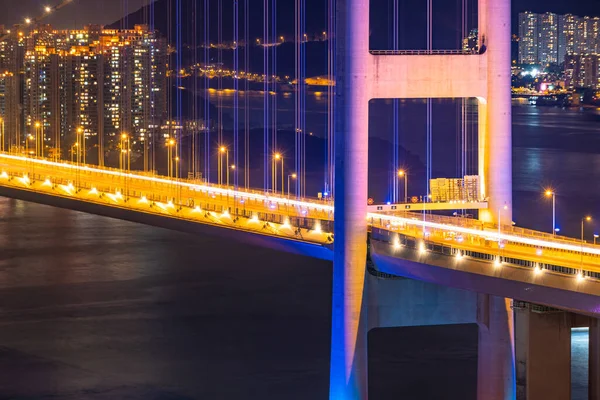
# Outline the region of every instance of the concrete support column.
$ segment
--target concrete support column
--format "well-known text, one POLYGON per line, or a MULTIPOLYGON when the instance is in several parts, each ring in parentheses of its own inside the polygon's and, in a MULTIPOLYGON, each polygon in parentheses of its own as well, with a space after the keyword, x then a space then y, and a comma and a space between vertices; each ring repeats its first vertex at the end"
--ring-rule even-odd
MULTIPOLYGON (((488 132, 487 131, 487 100, 483 98, 478 98, 478 171, 480 196, 482 200, 488 197, 487 188, 488 171, 486 166, 486 162, 489 157, 489 148, 487 145, 488 132)), ((494 219, 490 214, 490 209, 483 209, 479 211, 479 219, 482 221, 491 221, 494 219)))
POLYGON ((570 314, 565 312, 541 313, 532 312, 528 309, 516 310, 516 333, 517 341, 516 345, 517 363, 518 400, 569 400, 571 396, 571 331, 570 314))
POLYGON ((509 299, 487 295, 479 295, 478 310, 479 338, 477 400, 514 400, 516 395, 515 380, 514 326, 513 315, 509 299))
POLYGON ((365 222, 367 209, 368 167, 368 102, 370 93, 369 14, 369 0, 337 0, 337 12, 336 52, 337 56, 336 75, 336 122, 335 145, 336 160, 334 233, 335 237, 333 277, 331 357, 330 374, 330 399, 335 400, 367 399, 368 393, 367 376, 367 326, 364 293, 367 246, 367 228, 365 222))
POLYGON ((600 321, 596 318, 590 318, 589 341, 589 394, 588 396, 589 400, 600 400, 600 321))
POLYGON ((512 221, 512 138, 511 83, 511 2, 506 0, 484 0, 487 15, 484 40, 482 44, 486 46, 485 54, 488 58, 488 104, 486 152, 488 157, 486 161, 487 179, 487 194, 489 198, 489 216, 496 222, 498 218, 498 211, 506 205, 508 210, 503 209, 500 215, 503 224, 510 225, 512 221))

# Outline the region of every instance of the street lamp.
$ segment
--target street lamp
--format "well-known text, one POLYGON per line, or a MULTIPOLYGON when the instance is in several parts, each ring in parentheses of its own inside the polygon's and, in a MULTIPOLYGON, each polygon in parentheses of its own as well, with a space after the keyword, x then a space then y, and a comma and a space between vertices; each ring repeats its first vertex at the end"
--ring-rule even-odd
POLYGON ((126 133, 122 133, 120 137, 120 169, 125 169, 126 165, 130 166, 130 162, 126 163, 125 161, 126 161, 125 157, 128 157, 127 160, 130 160, 129 154, 130 142, 129 137, 126 133))
POLYGON ((85 137, 84 130, 82 127, 78 127, 80 128, 77 128, 77 139, 78 143, 81 143, 81 149, 79 153, 78 154, 78 163, 81 162, 84 164, 86 163, 86 154, 85 137))
POLYGON ((290 193, 290 178, 295 179, 297 178, 297 174, 295 173, 291 173, 293 174, 289 174, 287 178, 287 195, 289 201, 290 193))
POLYGON ((552 197, 552 213, 553 227, 552 232, 555 237, 556 233, 556 194, 554 191, 549 189, 545 191, 545 195, 548 197, 552 197))
POLYGON ((32 20, 29 18, 25 18, 25 22, 27 25, 31 24, 32 20))
MULTIPOLYGON (((229 167, 229 152, 227 147, 223 146, 222 145, 219 149, 220 155, 218 159, 219 163, 218 164, 219 184, 222 185, 223 181, 222 177, 223 173, 223 168, 222 155, 225 154, 226 156, 226 161, 225 165, 227 166, 227 171, 226 173, 227 177, 227 181, 228 183, 229 167)), ((229 185, 229 183, 226 184, 229 185)))
POLYGON ((171 138, 167 142, 167 146, 168 154, 167 159, 168 157, 168 177, 172 177, 173 172, 172 157, 172 149, 175 145, 176 144, 175 140, 171 138))
POLYGON ((3 117, 0 117, 0 151, 4 151, 5 147, 4 141, 5 143, 4 126, 4 121, 3 117))
POLYGON ((281 160, 282 169, 281 171, 282 181, 281 188, 282 192, 282 196, 284 196, 284 161, 283 157, 280 153, 276 153, 274 154, 273 163, 273 193, 277 193, 277 184, 276 182, 278 177, 277 170, 277 161, 281 160))
POLYGON ((29 134, 26 139, 26 155, 28 156, 30 154, 29 149, 29 141, 34 141, 35 139, 33 135, 29 134))
MULTIPOLYGON (((74 158, 75 150, 78 148, 79 144, 79 143, 75 142, 71 147, 71 160, 72 164, 74 162, 74 158)), ((77 156, 79 159, 79 153, 78 151, 77 156)))
POLYGON ((236 167, 235 165, 231 165, 231 167, 230 165, 227 171, 227 186, 229 186, 229 172, 230 170, 235 172, 236 167))
POLYGON ((49 6, 46 6, 44 9, 46 13, 50 13, 52 10, 53 9, 49 6))
POLYGON ((35 126, 36 150, 36 156, 39 156, 40 154, 40 150, 42 146, 40 136, 41 124, 38 120, 38 122, 35 122, 35 126))
POLYGON ((407 203, 407 180, 408 182, 407 172, 403 170, 399 170, 398 173, 398 177, 404 178, 404 203, 407 203))
POLYGON ((581 249, 580 268, 580 272, 583 276, 583 257, 584 237, 584 222, 589 222, 593 219, 592 218, 591 216, 587 216, 581 219, 581 249))

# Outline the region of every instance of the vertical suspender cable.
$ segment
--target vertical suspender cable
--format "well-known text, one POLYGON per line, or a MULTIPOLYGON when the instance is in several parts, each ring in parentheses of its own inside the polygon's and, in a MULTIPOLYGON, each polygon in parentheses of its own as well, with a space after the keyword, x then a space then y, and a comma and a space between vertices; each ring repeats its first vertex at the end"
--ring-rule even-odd
POLYGON ((336 10, 335 5, 335 0, 328 0, 328 29, 327 33, 328 49, 328 129, 327 144, 328 148, 327 153, 327 166, 326 187, 331 193, 331 197, 334 198, 334 187, 335 171, 334 164, 335 160, 334 145, 335 126, 334 122, 335 90, 335 41, 335 14, 336 10))
POLYGON ((271 187, 271 180, 268 174, 273 172, 270 164, 271 158, 269 147, 269 84, 268 80, 269 72, 269 49, 267 45, 269 40, 269 0, 263 0, 263 54, 263 74, 264 78, 263 85, 263 150, 264 158, 263 163, 264 173, 263 182, 265 191, 268 191, 271 187))
POLYGON ((304 0, 296 0, 296 7, 295 14, 296 18, 295 27, 295 41, 296 53, 295 57, 296 91, 295 101, 296 105, 295 115, 296 159, 297 182, 296 191, 297 196, 305 196, 306 176, 306 154, 305 147, 306 143, 305 126, 305 119, 304 115, 305 109, 305 88, 304 84, 305 76, 305 38, 304 34, 305 26, 305 7, 304 0))
POLYGON ((245 49, 244 53, 245 61, 244 59, 245 83, 245 87, 244 98, 245 102, 244 113, 245 111, 244 120, 244 148, 245 154, 244 158, 245 188, 248 189, 250 184, 250 150, 249 145, 250 137, 250 124, 249 101, 249 76, 250 72, 249 63, 250 42, 249 31, 250 12, 249 5, 249 0, 245 0, 244 13, 245 11, 244 36, 244 41, 245 49))
MULTIPOLYGON (((222 71, 223 65, 223 53, 222 49, 223 45, 223 7, 222 0, 218 0, 217 7, 218 7, 217 14, 218 34, 217 53, 217 83, 218 87, 217 92, 218 131, 218 136, 219 146, 225 145, 223 134, 223 98, 222 100, 223 88, 222 71)), ((221 174, 223 175, 226 170, 225 170, 221 164, 221 174)), ((222 175, 219 179, 223 180, 222 175)))
POLYGON ((210 63, 210 0, 204 0, 203 24, 204 26, 204 42, 203 46, 204 54, 203 60, 204 76, 204 119, 205 123, 204 148, 204 173, 206 182, 210 184, 211 178, 210 172, 211 168, 211 148, 210 133, 211 129, 210 108, 210 81, 208 71, 210 63))
POLYGON ((193 65, 191 72, 193 75, 193 89, 192 112, 192 123, 191 128, 192 130, 190 148, 191 148, 190 167, 191 176, 196 180, 199 170, 199 123, 200 119, 198 110, 199 104, 198 93, 199 95, 198 75, 200 70, 198 63, 198 31, 197 33, 198 7, 197 2, 194 2, 193 6, 192 15, 193 22, 192 24, 191 39, 193 50, 193 65))
MULTIPOLYGON (((239 13, 239 0, 233 0, 233 28, 234 30, 233 35, 234 57, 233 68, 234 88, 233 113, 234 151, 234 163, 236 170, 234 170, 233 182, 236 189, 238 188, 238 171, 239 165, 238 161, 239 157, 239 126, 238 128, 239 120, 239 79, 240 75, 239 66, 239 19, 238 21, 239 13)), ((229 164, 226 168, 230 168, 229 164)))
MULTIPOLYGON (((426 192, 426 196, 430 195, 430 180, 432 177, 432 99, 428 97, 427 102, 427 157, 426 192)), ((427 49, 430 53, 432 50, 432 4, 432 0, 427 0, 427 13, 428 17, 427 24, 427 49)))
MULTIPOLYGON (((398 178, 399 162, 399 111, 399 100, 395 98, 393 100, 393 144, 392 153, 393 169, 391 172, 392 185, 390 186, 392 190, 391 196, 389 196, 393 203, 398 203, 398 186, 399 182, 398 178)), ((392 42, 393 50, 399 50, 399 45, 398 41, 399 35, 399 0, 393 0, 393 11, 392 15, 393 21, 393 33, 392 42)))
POLYGON ((301 127, 302 149, 302 155, 301 159, 302 163, 302 183, 301 187, 302 193, 301 192, 302 197, 306 197, 306 125, 305 117, 306 109, 306 88, 305 84, 306 72, 306 47, 307 37, 305 33, 306 31, 306 7, 305 0, 301 0, 301 6, 300 10, 301 14, 301 34, 302 32, 301 40, 301 79, 299 83, 301 88, 301 102, 300 117, 301 127))
MULTIPOLYGON (((271 128, 272 132, 271 145, 274 151, 278 151, 277 136, 277 112, 278 108, 277 103, 277 82, 276 78, 277 74, 277 39, 278 41, 277 32, 277 0, 272 0, 271 13, 271 41, 272 57, 271 59, 272 63, 270 81, 271 79, 271 88, 272 96, 270 96, 272 100, 271 113, 271 128)), ((275 188, 279 179, 275 177, 273 184, 275 188)), ((281 173, 284 174, 283 170, 281 173)))
MULTIPOLYGON (((182 128, 183 124, 182 119, 182 91, 178 88, 182 87, 182 78, 180 72, 182 68, 182 53, 183 49, 182 42, 182 17, 181 0, 176 0, 176 30, 176 41, 177 45, 176 58, 177 62, 176 69, 177 74, 176 91, 177 95, 176 99, 177 113, 176 127, 178 128, 176 131, 176 146, 178 150, 177 154, 182 155, 182 128)), ((174 165, 178 165, 179 161, 176 158, 174 165)), ((178 171, 180 168, 176 167, 174 171, 178 171)))

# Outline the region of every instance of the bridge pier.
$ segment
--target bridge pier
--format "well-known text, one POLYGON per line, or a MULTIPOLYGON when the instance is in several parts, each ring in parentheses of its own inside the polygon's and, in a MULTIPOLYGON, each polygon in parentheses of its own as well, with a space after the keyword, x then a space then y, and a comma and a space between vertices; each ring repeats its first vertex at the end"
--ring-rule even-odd
POLYGON ((515 311, 516 319, 517 386, 518 390, 517 400, 569 400, 571 396, 571 329, 570 312, 535 312, 528 308, 520 308, 515 311))
POLYGON ((369 0, 337 0, 337 14, 336 51, 337 55, 336 76, 336 107, 335 164, 336 168, 334 226, 335 243, 334 250, 332 305, 332 326, 330 372, 330 399, 341 400, 366 399, 368 395, 367 372, 367 338, 366 313, 364 309, 365 262, 367 254, 367 228, 366 224, 368 180, 368 94, 370 89, 369 62, 369 0))
POLYGON ((512 400, 516 397, 514 359, 514 336, 513 313, 509 299, 466 291, 408 279, 383 279, 368 275, 367 279, 368 315, 369 329, 416 326, 466 324, 476 322, 478 329, 477 400, 512 400))
POLYGON ((514 328, 514 316, 510 304, 510 299, 495 296, 480 294, 478 301, 478 317, 479 333, 478 366, 477 400, 511 400, 516 398, 515 375, 514 328))

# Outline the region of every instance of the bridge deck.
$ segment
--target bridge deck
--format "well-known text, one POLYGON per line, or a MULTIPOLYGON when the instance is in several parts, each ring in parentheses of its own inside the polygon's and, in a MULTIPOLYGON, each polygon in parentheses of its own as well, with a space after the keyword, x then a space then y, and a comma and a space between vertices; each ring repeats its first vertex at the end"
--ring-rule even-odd
MULTIPOLYGON (((333 207, 317 200, 299 200, 253 191, 240 190, 136 173, 126 173, 118 170, 29 158, 0 152, 0 185, 8 187, 120 208, 260 234, 330 246, 333 240, 332 230, 333 207)), ((536 265, 564 268, 565 274, 576 275, 583 269, 585 277, 600 279, 600 247, 582 243, 578 240, 504 225, 499 232, 497 226, 470 219, 432 215, 414 212, 403 212, 398 215, 369 213, 365 222, 374 228, 383 229, 391 234, 444 245, 457 251, 484 254, 492 261, 496 258, 522 260, 532 267, 536 265)))

